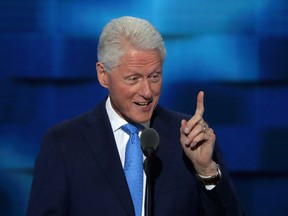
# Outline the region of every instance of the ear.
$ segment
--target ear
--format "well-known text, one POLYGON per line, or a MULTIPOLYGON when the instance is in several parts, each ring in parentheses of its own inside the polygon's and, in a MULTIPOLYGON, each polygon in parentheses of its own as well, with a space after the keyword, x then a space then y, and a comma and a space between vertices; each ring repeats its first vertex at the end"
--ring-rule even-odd
POLYGON ((96 64, 96 68, 98 80, 101 85, 106 88, 108 88, 109 80, 108 74, 106 73, 109 73, 105 71, 103 62, 97 62, 96 64))

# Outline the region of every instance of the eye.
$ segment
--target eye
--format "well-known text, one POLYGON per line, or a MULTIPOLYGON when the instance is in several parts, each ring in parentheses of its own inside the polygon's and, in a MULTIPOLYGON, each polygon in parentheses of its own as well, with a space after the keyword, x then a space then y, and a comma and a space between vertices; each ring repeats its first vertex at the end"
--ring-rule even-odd
POLYGON ((161 80, 161 73, 159 72, 155 72, 149 75, 149 80, 151 80, 153 82, 157 82, 161 80))
POLYGON ((130 85, 135 84, 140 80, 140 77, 138 76, 132 75, 134 76, 131 76, 127 77, 124 81, 128 84, 130 85))

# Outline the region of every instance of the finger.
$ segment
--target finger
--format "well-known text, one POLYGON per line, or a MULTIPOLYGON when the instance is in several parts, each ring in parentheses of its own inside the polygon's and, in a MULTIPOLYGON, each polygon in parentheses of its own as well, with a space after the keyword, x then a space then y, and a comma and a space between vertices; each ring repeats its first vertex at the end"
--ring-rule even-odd
POLYGON ((198 141, 194 139, 202 133, 205 133, 206 132, 206 128, 203 128, 205 127, 201 124, 196 124, 196 125, 186 137, 185 144, 188 145, 189 145, 194 142, 198 142, 198 141))
POLYGON ((198 115, 202 117, 204 113, 204 92, 202 91, 201 90, 198 94, 197 98, 197 102, 196 107, 195 115, 198 115))
POLYGON ((190 133, 191 130, 195 127, 197 123, 203 123, 204 104, 204 93, 205 92, 201 91, 198 93, 197 100, 195 115, 187 122, 184 132, 186 134, 190 133))
POLYGON ((205 133, 200 133, 196 136, 193 139, 190 144, 190 148, 193 147, 191 148, 202 145, 203 144, 207 142, 205 141, 211 140, 208 142, 213 143, 214 143, 215 139, 215 135, 213 129, 209 128, 205 133))
POLYGON ((186 134, 185 131, 186 126, 187 122, 185 119, 182 119, 181 124, 180 130, 181 134, 185 134, 184 135, 186 134))
POLYGON ((183 146, 184 148, 185 146, 188 147, 190 146, 190 141, 188 139, 188 133, 187 135, 185 131, 187 123, 187 122, 184 118, 181 122, 180 133, 180 139, 181 143, 183 146))

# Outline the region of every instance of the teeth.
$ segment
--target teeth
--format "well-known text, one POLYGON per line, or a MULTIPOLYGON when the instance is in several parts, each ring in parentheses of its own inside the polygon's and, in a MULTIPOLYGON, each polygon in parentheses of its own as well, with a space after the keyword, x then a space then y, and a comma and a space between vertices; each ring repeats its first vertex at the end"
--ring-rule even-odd
POLYGON ((148 105, 148 102, 139 102, 138 104, 141 106, 145 106, 148 105))

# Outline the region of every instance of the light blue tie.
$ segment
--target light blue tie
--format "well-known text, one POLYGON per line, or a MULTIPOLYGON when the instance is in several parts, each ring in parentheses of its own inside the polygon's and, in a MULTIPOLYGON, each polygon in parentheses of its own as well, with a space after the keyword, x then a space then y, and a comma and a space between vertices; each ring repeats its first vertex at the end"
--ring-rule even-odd
POLYGON ((121 127, 123 131, 124 131, 130 135, 126 148, 125 159, 124 170, 126 178, 129 188, 130 192, 133 202, 136 216, 141 216, 142 212, 142 208, 143 186, 143 157, 141 148, 140 144, 140 140, 138 134, 139 130, 140 129, 135 126, 131 124, 126 124, 121 127))

